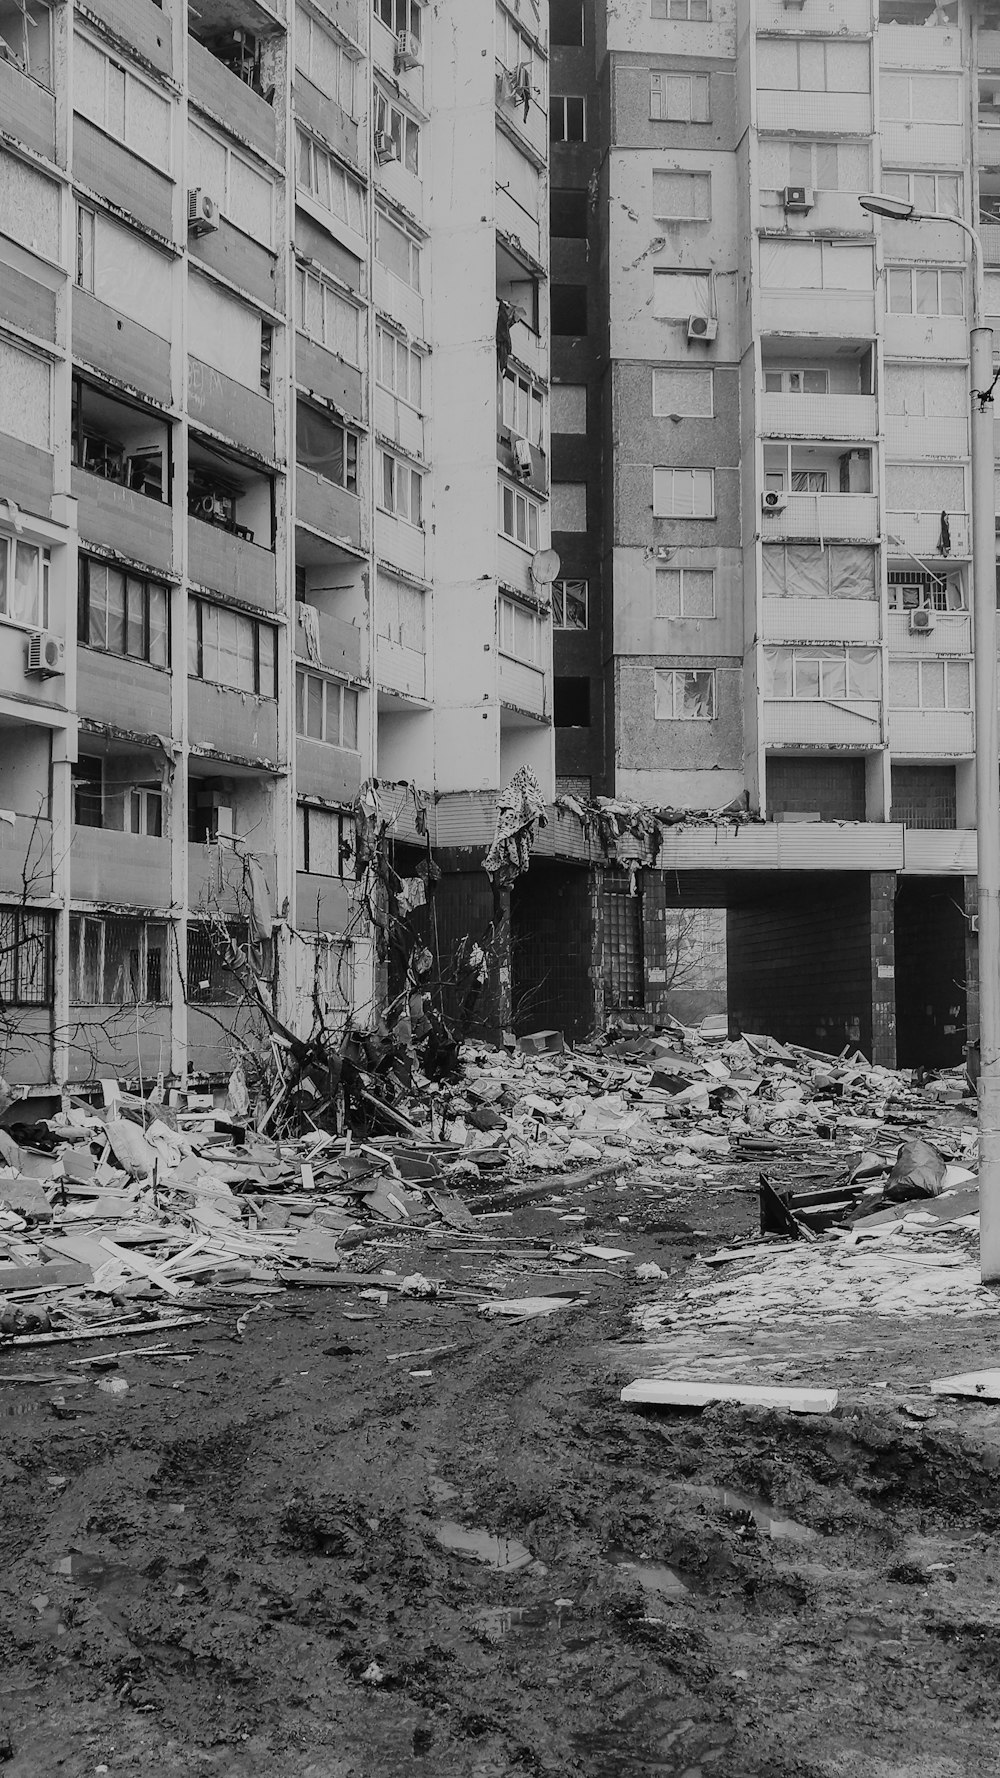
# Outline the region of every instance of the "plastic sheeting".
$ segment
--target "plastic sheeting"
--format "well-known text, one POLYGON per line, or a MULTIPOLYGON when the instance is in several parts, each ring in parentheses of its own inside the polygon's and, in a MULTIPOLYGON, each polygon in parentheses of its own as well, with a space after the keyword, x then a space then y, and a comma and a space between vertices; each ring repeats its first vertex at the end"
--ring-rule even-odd
POLYGON ((764 697, 781 699, 851 701, 877 701, 879 697, 879 650, 874 647, 809 646, 801 648, 764 648, 763 656, 762 693, 764 697))
POLYGON ((854 545, 837 545, 821 548, 814 543, 763 545, 763 595, 767 598, 803 598, 876 599, 876 559, 874 550, 854 545))

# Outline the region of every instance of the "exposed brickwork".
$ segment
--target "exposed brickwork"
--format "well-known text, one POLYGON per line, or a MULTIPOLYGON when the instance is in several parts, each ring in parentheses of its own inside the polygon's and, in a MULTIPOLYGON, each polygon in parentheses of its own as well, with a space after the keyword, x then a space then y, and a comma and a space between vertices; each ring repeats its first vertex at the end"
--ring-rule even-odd
POLYGON ((766 806, 769 817, 790 812, 818 812, 823 820, 865 820, 865 761, 861 758, 791 757, 773 756, 768 758, 766 768, 766 806))
POLYGON ((891 769, 891 820, 916 828, 953 829, 957 824, 955 767, 947 764, 894 764, 891 769))
POLYGON ((582 867, 545 865, 535 860, 526 876, 513 885, 511 894, 512 1028, 519 1033, 546 1028, 560 1028, 568 1038, 582 1038, 594 1030, 598 1018, 595 994, 595 964, 599 964, 599 947, 594 919, 592 873, 582 867))

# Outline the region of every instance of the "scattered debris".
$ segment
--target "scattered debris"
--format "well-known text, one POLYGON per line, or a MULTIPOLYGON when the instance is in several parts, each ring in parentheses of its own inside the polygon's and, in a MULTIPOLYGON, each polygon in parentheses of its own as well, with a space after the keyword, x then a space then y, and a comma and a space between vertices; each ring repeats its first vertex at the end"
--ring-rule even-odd
POLYGON ((837 1404, 837 1392, 833 1390, 785 1387, 766 1385, 725 1384, 706 1381, 653 1379, 635 1381, 623 1388, 621 1402, 634 1406, 669 1406, 700 1408, 719 1402, 732 1402, 742 1405, 781 1408, 798 1413, 831 1413, 837 1404))

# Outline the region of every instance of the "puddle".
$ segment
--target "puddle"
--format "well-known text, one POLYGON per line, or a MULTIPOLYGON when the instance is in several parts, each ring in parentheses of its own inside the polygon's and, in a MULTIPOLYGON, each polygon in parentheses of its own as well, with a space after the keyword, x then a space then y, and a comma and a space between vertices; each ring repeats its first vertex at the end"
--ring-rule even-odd
POLYGON ((779 1513, 765 1501, 732 1489, 694 1484, 682 1484, 683 1490, 708 1504, 716 1505, 732 1517, 746 1519, 754 1523, 759 1531, 774 1540, 808 1544, 818 1541, 820 1533, 779 1513))
MULTIPOLYGON (((477 1528, 468 1528, 451 1521, 439 1521, 434 1530, 435 1539, 446 1549, 462 1557, 474 1559, 503 1571, 514 1571, 522 1569, 533 1563, 531 1552, 518 1540, 477 1528)), ((542 1572, 541 1564, 536 1564, 536 1572, 542 1572)))
POLYGON ((512 1632, 528 1633, 552 1627, 560 1630, 574 1610, 573 1602, 566 1600, 557 1601, 529 1607, 489 1607, 479 1612, 474 1621, 474 1630, 490 1642, 497 1642, 512 1632))
POLYGON ((609 1561, 636 1579, 645 1592, 659 1598, 688 1596, 692 1590, 678 1571, 665 1564, 633 1559, 629 1553, 613 1546, 607 1553, 609 1561))

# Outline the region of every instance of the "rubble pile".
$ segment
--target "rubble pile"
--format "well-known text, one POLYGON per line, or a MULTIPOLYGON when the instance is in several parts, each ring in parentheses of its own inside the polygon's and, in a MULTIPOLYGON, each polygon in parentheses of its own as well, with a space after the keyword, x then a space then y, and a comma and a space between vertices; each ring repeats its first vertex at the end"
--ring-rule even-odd
MULTIPOLYGON (((433 1248, 438 1235, 502 1245, 494 1218, 528 1197, 566 1205, 567 1196, 619 1175, 645 1196, 702 1191, 731 1180, 734 1163, 765 1164, 763 1223, 785 1237, 814 1239, 817 1204, 829 1222, 831 1205, 855 1222, 894 1194, 931 1197, 972 1178, 976 1122, 964 1076, 957 1073, 923 1084, 854 1056, 834 1057, 750 1034, 730 1042, 717 1020, 695 1031, 679 1026, 653 1033, 621 1028, 570 1051, 557 1032, 540 1032, 497 1048, 466 1045, 441 1076, 389 1046, 390 1071, 378 1073, 387 1051, 356 1038, 357 1063, 334 1130, 310 1122, 307 1056, 283 1077, 296 1082, 298 1134, 271 1134, 274 1101, 252 1113, 245 1082, 236 1071, 224 1110, 209 1097, 170 1106, 126 1094, 109 1081, 102 1108, 68 1098, 60 1116, 34 1125, 16 1124, 17 1103, 8 1105, 0 1135, 0 1340, 54 1341, 177 1325, 211 1306, 307 1286, 350 1284, 363 1292, 482 1297, 488 1285, 466 1290, 385 1266, 385 1243, 433 1248)), ((583 1254, 619 1262, 632 1256, 624 1249, 568 1247, 557 1239, 535 1241, 536 1256, 578 1264, 583 1254)), ((319 1098, 329 1108, 337 1088, 327 1079, 319 1098)), ((511 1303, 479 1303, 484 1312, 504 1312, 511 1303)))

